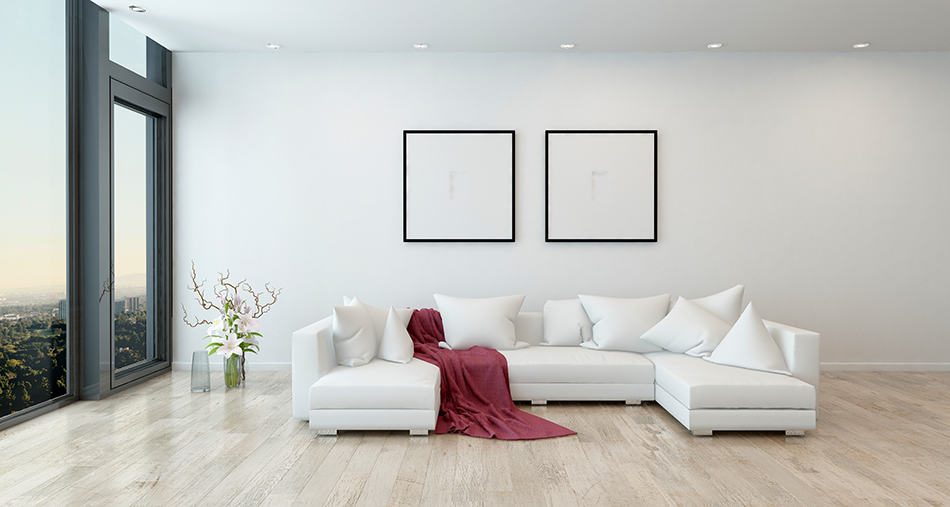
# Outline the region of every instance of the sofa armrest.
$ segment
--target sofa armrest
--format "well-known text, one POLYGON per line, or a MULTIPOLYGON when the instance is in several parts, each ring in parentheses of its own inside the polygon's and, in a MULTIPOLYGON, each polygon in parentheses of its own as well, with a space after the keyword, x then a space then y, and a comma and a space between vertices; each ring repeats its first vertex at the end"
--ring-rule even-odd
POLYGON ((779 323, 765 320, 765 325, 783 353, 787 365, 793 376, 811 384, 818 390, 820 378, 820 371, 819 348, 820 337, 819 333, 794 327, 779 323))
POLYGON ((336 366, 336 362, 332 344, 332 317, 327 317, 315 323, 292 333, 292 394, 293 416, 298 419, 309 420, 310 405, 309 400, 309 390, 313 383, 336 366))

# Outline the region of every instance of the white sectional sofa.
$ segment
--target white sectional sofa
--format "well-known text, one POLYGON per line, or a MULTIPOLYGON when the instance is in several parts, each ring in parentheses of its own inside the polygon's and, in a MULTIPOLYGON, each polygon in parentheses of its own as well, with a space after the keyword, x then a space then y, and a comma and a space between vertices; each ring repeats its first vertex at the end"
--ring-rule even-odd
MULTIPOLYGON (((595 350, 572 346, 560 347, 542 345, 542 313, 524 312, 519 314, 516 324, 517 340, 531 344, 526 348, 500 351, 508 361, 511 398, 543 405, 549 400, 614 400, 634 404, 653 399, 695 435, 708 435, 721 430, 779 430, 795 436, 815 428, 819 374, 819 334, 768 321, 765 325, 783 353, 791 376, 716 364, 700 358, 667 352, 643 353, 595 350)), ((370 364, 355 368, 337 365, 333 352, 330 316, 292 334, 293 414, 298 419, 309 420, 310 427, 322 434, 335 434, 337 430, 409 430, 411 434, 424 434, 434 429, 440 401, 440 375, 437 367, 416 358, 403 365, 374 358, 370 364)))

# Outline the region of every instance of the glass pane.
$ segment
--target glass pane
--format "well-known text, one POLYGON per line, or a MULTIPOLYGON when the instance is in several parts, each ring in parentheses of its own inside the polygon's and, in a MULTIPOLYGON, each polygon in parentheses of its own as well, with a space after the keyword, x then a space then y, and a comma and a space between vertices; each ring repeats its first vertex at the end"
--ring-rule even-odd
POLYGON ((67 393, 66 275, 67 210, 65 8, 63 0, 12 0, 3 3, 0 19, 0 67, 7 70, 0 85, 0 218, 3 232, 0 241, 0 418, 67 393))
POLYGON ((109 52, 110 60, 142 76, 147 78, 147 48, 146 37, 135 29, 114 15, 109 15, 109 52))
POLYGON ((115 368, 120 369, 144 361, 154 359, 154 347, 150 347, 150 335, 147 324, 148 264, 148 153, 150 123, 155 121, 150 117, 117 104, 113 108, 113 165, 113 192, 114 198, 113 217, 114 281, 114 320, 115 368))

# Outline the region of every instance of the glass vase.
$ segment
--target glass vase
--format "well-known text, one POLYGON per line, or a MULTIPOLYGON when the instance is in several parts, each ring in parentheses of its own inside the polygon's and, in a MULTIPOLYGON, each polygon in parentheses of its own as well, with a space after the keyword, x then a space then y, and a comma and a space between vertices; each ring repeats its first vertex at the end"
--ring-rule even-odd
POLYGON ((208 355, 206 351, 202 350, 193 352, 192 366, 191 371, 191 392, 206 392, 210 391, 210 369, 208 355))
POLYGON ((224 359, 224 371, 225 385, 228 389, 240 387, 242 380, 242 356, 236 354, 232 354, 224 359))

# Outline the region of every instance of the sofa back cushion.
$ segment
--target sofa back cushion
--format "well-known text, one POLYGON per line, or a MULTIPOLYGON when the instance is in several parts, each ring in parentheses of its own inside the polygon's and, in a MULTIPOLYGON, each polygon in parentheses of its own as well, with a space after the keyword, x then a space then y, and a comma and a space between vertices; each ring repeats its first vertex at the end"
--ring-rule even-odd
POLYGON ((724 321, 698 304, 681 297, 674 305, 671 311, 658 323, 643 334, 640 338, 668 351, 700 357, 708 356, 713 351, 730 329, 730 324, 724 321))
POLYGON ((658 346, 641 339, 642 335, 661 320, 666 315, 669 305, 670 296, 665 294, 657 296, 633 299, 582 295, 578 295, 593 325, 593 339, 581 345, 588 348, 611 350, 620 350, 643 353, 663 350, 658 346))
POLYGON ((414 344, 407 330, 407 326, 408 322, 411 317, 411 309, 407 315, 406 312, 398 312, 395 308, 390 307, 387 317, 386 324, 382 335, 379 339, 379 346, 377 354, 379 358, 388 361, 400 363, 408 363, 412 358, 414 354, 414 344))
POLYGON ((709 296, 688 300, 701 307, 729 324, 730 326, 736 322, 742 312, 742 303, 744 291, 744 285, 737 285, 731 288, 709 296))
POLYGON ((751 302, 732 328, 721 341, 712 353, 706 359, 714 363, 787 375, 791 375, 782 352, 751 302))
POLYGON ((515 323, 524 299, 522 295, 484 298, 465 298, 434 294, 442 320, 446 343, 452 350, 464 350, 476 346, 498 349, 511 349, 516 347, 516 330, 515 323))
POLYGON ((390 310, 396 311, 397 317, 407 325, 413 313, 413 309, 406 307, 401 308, 397 307, 377 307, 366 303, 357 297, 347 296, 343 296, 344 306, 357 306, 361 307, 365 310, 372 320, 377 340, 381 340, 384 335, 390 310))
POLYGON ((337 363, 344 366, 361 366, 370 362, 376 355, 378 347, 378 342, 372 318, 363 306, 338 306, 333 309, 332 326, 332 339, 337 363))
POLYGON ((579 346, 582 342, 590 340, 592 335, 592 324, 579 299, 575 298, 562 300, 548 300, 543 306, 543 336, 541 344, 556 346, 579 346))
POLYGON ((543 320, 541 312, 522 312, 518 314, 515 324, 517 341, 526 343, 532 345, 538 345, 543 339, 543 320))

